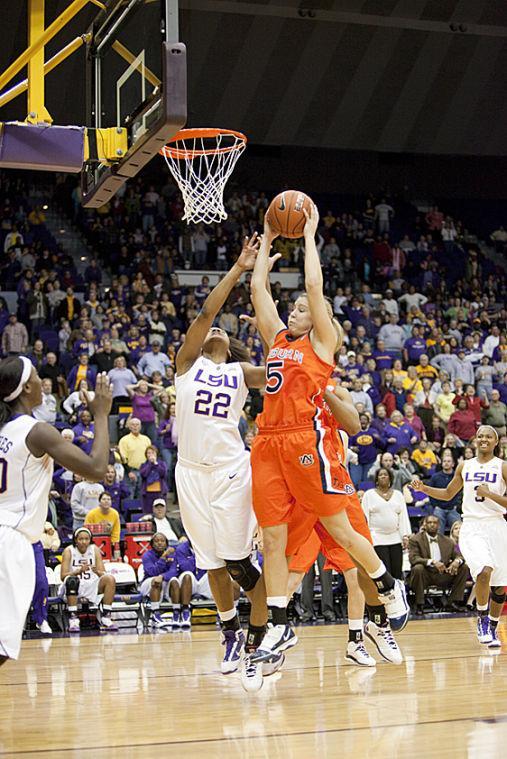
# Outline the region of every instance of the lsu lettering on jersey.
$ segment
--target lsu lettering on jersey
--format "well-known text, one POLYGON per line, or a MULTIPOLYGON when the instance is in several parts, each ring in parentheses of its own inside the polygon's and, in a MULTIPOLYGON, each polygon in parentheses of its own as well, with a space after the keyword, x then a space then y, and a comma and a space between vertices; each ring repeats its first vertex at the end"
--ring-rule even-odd
POLYGON ((294 339, 290 337, 288 330, 284 329, 277 334, 266 361, 266 382, 263 411, 256 420, 259 429, 287 427, 304 427, 312 424, 316 413, 316 407, 321 406, 323 394, 334 367, 321 359, 314 350, 308 334, 294 339))
POLYGON ((178 455, 181 460, 203 465, 227 465, 246 454, 239 430, 239 423, 248 392, 241 366, 238 362, 217 364, 201 355, 186 374, 176 376, 176 414, 178 434, 178 455))
POLYGON ((499 495, 504 495, 507 488, 502 472, 502 460, 494 456, 488 463, 480 463, 475 457, 464 462, 462 470, 463 488, 463 494, 462 511, 463 517, 483 518, 503 516, 507 510, 489 498, 477 496, 476 490, 480 484, 487 485, 492 492, 499 495))
MULTIPOLYGON (((84 565, 89 565, 90 567, 94 567, 96 562, 95 551, 95 547, 94 543, 91 543, 83 554, 82 554, 76 546, 70 546, 71 552, 71 567, 73 571, 84 565)), ((80 575, 80 580, 91 580, 98 576, 90 570, 80 575)))
POLYGON ((33 426, 40 422, 29 415, 18 415, 4 425, 0 430, 0 524, 14 528, 24 534, 31 543, 38 541, 43 531, 47 513, 49 495, 53 474, 53 460, 48 454, 36 459, 26 446, 26 439, 33 426))

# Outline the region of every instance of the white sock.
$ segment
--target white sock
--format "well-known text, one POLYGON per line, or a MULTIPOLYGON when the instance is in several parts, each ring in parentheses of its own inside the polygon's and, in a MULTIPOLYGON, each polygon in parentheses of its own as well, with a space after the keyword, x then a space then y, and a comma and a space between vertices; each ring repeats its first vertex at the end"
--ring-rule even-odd
POLYGON ((179 603, 177 604, 172 604, 173 611, 174 610, 180 610, 181 606, 179 603))
POLYGON ((476 605, 477 611, 487 611, 489 606, 489 603, 483 604, 478 604, 476 605))
POLYGON ((226 622, 231 620, 235 617, 237 613, 236 608, 234 608, 229 610, 223 611, 218 610, 218 614, 222 622, 226 622))
POLYGON ((150 605, 152 611, 158 611, 160 607, 160 601, 151 601, 150 605))
POLYGON ((267 600, 267 606, 273 606, 281 608, 287 608, 287 596, 277 596, 275 597, 267 597, 266 602, 267 600))
POLYGON ((376 571, 372 573, 368 573, 370 578, 374 580, 379 578, 384 574, 385 574, 387 570, 385 564, 381 562, 379 567, 376 571))
POLYGON ((363 628, 363 619, 349 619, 348 622, 348 626, 349 630, 355 631, 358 630, 362 630, 363 628))
POLYGON ((490 615, 490 621, 495 622, 499 622, 500 618, 501 617, 494 617, 490 615))
POLYGON ((69 613, 72 614, 76 614, 77 612, 77 606, 69 606, 68 609, 69 613))

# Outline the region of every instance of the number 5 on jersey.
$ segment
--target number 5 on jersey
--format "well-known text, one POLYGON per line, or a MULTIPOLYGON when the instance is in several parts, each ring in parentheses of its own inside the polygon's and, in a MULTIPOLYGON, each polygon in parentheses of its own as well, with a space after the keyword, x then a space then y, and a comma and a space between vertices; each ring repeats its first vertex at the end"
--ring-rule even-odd
POLYGON ((284 381, 284 377, 282 372, 284 365, 284 360, 278 360, 272 361, 268 360, 266 364, 266 384, 265 391, 268 393, 274 394, 279 391, 284 381))

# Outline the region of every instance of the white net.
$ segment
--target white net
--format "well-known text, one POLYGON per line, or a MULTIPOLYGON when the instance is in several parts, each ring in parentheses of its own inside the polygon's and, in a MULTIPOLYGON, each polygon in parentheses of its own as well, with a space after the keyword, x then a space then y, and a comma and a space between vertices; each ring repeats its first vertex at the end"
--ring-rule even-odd
POLYGON ((239 157, 246 146, 246 138, 239 133, 223 131, 197 130, 182 130, 179 136, 161 151, 171 173, 178 185, 183 196, 184 208, 183 220, 196 223, 201 222, 208 224, 225 220, 227 216, 224 205, 224 189, 239 157))

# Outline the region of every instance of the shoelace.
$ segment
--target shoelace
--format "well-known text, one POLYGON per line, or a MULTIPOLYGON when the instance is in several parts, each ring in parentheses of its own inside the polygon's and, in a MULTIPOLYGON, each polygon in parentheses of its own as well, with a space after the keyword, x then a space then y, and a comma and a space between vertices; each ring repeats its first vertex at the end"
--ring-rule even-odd
POLYGON ((357 644, 356 645, 356 651, 358 651, 365 656, 369 656, 363 643, 359 643, 357 644))
POLYGON ((257 667, 258 667, 257 663, 252 661, 250 657, 245 658, 245 673, 247 677, 254 677, 257 673, 257 667))
POLYGON ((398 647, 390 629, 382 630, 382 634, 384 638, 387 642, 390 647, 394 649, 398 647))

